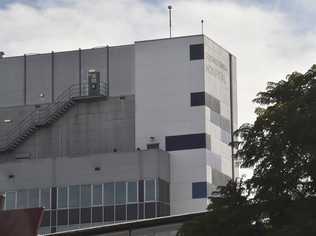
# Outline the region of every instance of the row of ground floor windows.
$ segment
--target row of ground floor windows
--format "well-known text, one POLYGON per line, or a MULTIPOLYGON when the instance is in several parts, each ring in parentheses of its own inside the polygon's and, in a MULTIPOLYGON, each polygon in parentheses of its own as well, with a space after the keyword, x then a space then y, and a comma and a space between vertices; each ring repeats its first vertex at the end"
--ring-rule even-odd
POLYGON ((120 182, 114 182, 99 184, 72 185, 40 189, 26 189, 8 192, 6 192, 5 208, 8 209, 42 207, 48 210, 53 209, 86 208, 91 207, 104 206, 123 205, 141 202, 153 202, 158 201, 169 203, 169 183, 161 179, 150 179, 148 180, 144 180, 120 182))

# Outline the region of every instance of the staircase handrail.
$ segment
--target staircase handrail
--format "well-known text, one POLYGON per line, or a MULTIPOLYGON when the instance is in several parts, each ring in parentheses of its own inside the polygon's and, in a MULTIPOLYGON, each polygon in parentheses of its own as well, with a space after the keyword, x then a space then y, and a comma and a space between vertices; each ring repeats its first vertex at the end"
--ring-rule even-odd
MULTIPOLYGON (((88 97, 89 95, 82 92, 88 89, 89 83, 83 83, 81 84, 73 84, 62 92, 53 102, 41 108, 33 110, 24 117, 13 127, 7 131, 5 135, 1 137, 0 142, 0 150, 11 144, 19 135, 21 135, 33 126, 35 127, 38 126, 45 125, 48 121, 51 115, 59 109, 63 107, 63 105, 71 100, 76 97, 88 97)), ((100 82, 100 87, 99 92, 100 96, 107 96, 108 90, 106 82, 100 82)))

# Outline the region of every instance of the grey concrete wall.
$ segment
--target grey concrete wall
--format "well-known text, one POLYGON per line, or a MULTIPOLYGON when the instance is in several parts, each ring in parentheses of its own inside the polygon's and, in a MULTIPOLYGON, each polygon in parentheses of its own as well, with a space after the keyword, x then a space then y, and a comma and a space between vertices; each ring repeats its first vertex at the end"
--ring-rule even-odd
POLYGON ((110 96, 129 95, 134 94, 134 65, 134 45, 125 45, 127 46, 110 47, 110 58, 109 62, 110 66, 109 74, 110 96))
MULTIPOLYGON (((26 55, 26 80, 24 70, 24 56, 4 58, 0 60, 0 107, 5 107, 49 103, 71 85, 80 83, 80 78, 82 83, 88 82, 88 70, 94 70, 99 71, 101 81, 107 81, 108 54, 108 50, 105 46, 104 48, 85 49, 81 51, 81 58, 78 50, 72 51, 54 53, 53 58, 51 53, 46 54, 26 55), (41 92, 46 96, 40 97, 41 92), (78 64, 81 59, 81 68, 78 64), (23 98, 26 96, 26 104, 23 98), (26 92, 24 90, 26 83, 26 92)), ((109 72, 110 96, 134 95, 134 45, 126 45, 126 46, 109 47, 109 64, 110 68, 109 72)))
POLYGON ((51 60, 52 58, 50 54, 43 54, 37 55, 28 56, 26 62, 27 65, 26 70, 26 104, 39 104, 48 103, 52 101, 51 96, 52 75, 51 60), (40 93, 44 93, 44 97, 40 97, 40 93))
POLYGON ((119 153, 97 154, 90 155, 73 158, 67 158, 45 159, 21 160, 7 163, 0 165, 0 192, 11 191, 19 189, 44 188, 54 186, 100 183, 146 179, 160 178, 170 182, 170 170, 169 153, 159 150, 145 150, 147 151, 125 152, 119 153), (8 178, 9 175, 15 175, 13 179, 8 178), (100 167, 99 171, 94 170, 95 167, 100 167))
POLYGON ((0 154, 0 162, 3 162, 15 160, 17 156, 28 155, 33 159, 60 157, 69 157, 101 153, 113 152, 113 149, 116 148, 118 152, 125 152, 134 151, 135 147, 134 135, 135 131, 134 116, 134 96, 127 96, 124 100, 117 97, 104 100, 77 103, 55 123, 48 127, 40 129, 16 149, 12 152, 8 154, 0 154))
POLYGON ((55 53, 54 56, 54 98, 57 98, 62 92, 63 91, 68 88, 72 85, 75 84, 79 84, 79 51, 77 50, 78 51, 74 51, 55 53))
POLYGON ((82 64, 81 73, 82 79, 82 83, 87 83, 88 81, 88 71, 91 70, 95 70, 100 72, 100 80, 105 82, 107 79, 107 49, 105 46, 104 48, 90 49, 88 49, 82 50, 82 56, 81 54, 82 64))
POLYGON ((11 106, 20 105, 24 103, 24 61, 23 57, 14 57, 12 58, 0 59, 0 84, 1 82, 0 91, 0 107, 7 106, 11 106))

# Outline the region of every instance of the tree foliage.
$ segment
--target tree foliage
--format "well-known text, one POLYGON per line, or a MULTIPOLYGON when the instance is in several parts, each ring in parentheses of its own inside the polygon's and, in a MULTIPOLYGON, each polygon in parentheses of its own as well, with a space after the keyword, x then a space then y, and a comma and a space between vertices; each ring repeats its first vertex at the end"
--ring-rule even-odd
POLYGON ((234 133, 239 137, 239 141, 233 144, 237 150, 237 156, 242 162, 241 167, 252 167, 254 171, 253 176, 245 181, 231 181, 225 186, 218 189, 219 198, 211 198, 212 202, 208 208, 208 213, 203 217, 184 225, 178 235, 214 235, 316 235, 316 110, 316 64, 306 74, 295 72, 287 76, 285 80, 275 83, 269 82, 265 91, 259 93, 254 100, 259 106, 255 111, 257 116, 254 124, 244 124, 234 133), (189 231, 195 228, 203 229, 205 234, 197 234, 189 231))

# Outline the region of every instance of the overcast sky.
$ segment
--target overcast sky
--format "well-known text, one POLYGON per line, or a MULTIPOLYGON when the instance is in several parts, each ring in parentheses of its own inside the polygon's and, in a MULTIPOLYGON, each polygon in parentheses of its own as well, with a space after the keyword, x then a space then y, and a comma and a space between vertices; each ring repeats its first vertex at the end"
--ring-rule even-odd
POLYGON ((0 50, 5 51, 8 56, 19 55, 26 53, 34 53, 75 49, 80 47, 85 48, 106 45, 115 45, 131 43, 138 40, 168 37, 168 19, 167 4, 173 4, 173 35, 177 36, 201 33, 200 21, 203 17, 205 24, 204 32, 215 41, 227 49, 237 57, 238 85, 239 124, 253 121, 254 117, 253 112, 255 106, 251 101, 255 96, 257 92, 264 89, 267 81, 276 81, 282 79, 287 74, 293 71, 305 71, 316 62, 316 28, 315 24, 316 8, 316 0, 212 0, 177 0, 173 1, 157 0, 0 0, 0 50))

